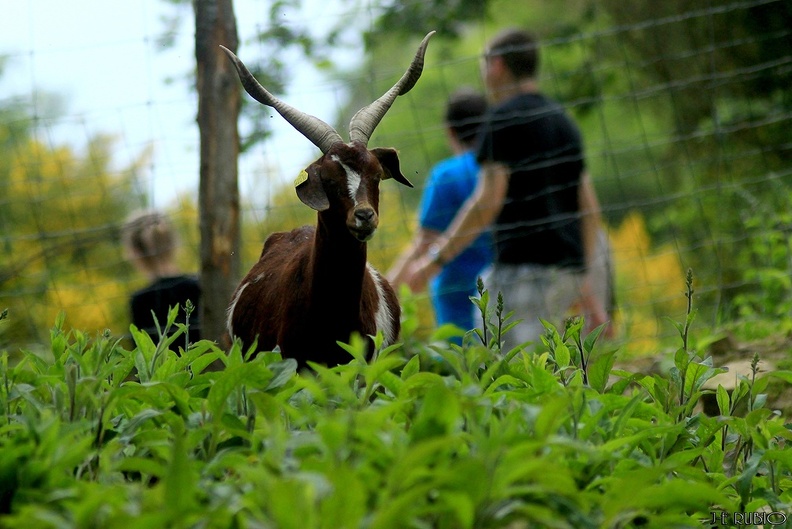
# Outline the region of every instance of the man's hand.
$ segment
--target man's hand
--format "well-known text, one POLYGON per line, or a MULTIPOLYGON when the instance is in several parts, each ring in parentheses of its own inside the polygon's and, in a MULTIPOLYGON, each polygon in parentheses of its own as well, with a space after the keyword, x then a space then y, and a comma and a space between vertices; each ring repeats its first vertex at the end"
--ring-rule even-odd
POLYGON ((438 274, 441 268, 437 263, 433 262, 428 255, 423 255, 408 265, 407 270, 403 277, 404 283, 406 283, 413 292, 421 292, 426 290, 428 283, 434 276, 438 274))

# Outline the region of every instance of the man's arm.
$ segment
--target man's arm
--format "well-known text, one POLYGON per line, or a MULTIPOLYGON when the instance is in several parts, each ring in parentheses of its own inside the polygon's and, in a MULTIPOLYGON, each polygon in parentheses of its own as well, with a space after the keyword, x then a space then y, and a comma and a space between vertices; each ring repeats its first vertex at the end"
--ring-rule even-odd
POLYGON ((602 222, 600 206, 589 175, 588 173, 584 173, 581 178, 581 183, 579 189, 579 204, 581 219, 581 232, 585 256, 586 268, 590 270, 596 259, 596 249, 599 230, 602 228, 602 222))
POLYGON ((507 193, 510 171, 505 164, 486 162, 481 165, 477 186, 473 194, 463 205, 448 228, 434 243, 434 257, 425 256, 415 262, 404 278, 414 291, 420 291, 425 287, 429 279, 441 269, 442 265, 453 259, 472 243, 481 233, 493 223, 502 208, 507 193))
POLYGON ((440 231, 424 228, 419 228, 411 245, 405 250, 391 267, 386 275, 389 282, 395 287, 400 284, 405 282, 406 276, 409 270, 411 263, 424 255, 431 244, 435 243, 442 233, 440 231))
MULTIPOLYGON (((591 272, 596 264, 599 233, 603 226, 600 206, 588 172, 582 174, 578 194, 579 206, 581 218, 581 234, 584 252, 586 273, 581 291, 581 301, 588 320, 589 327, 593 328, 607 321, 609 317, 606 311, 604 299, 597 294, 597 286, 592 284, 592 276, 591 272)), ((612 331, 608 330, 607 335, 612 331)))

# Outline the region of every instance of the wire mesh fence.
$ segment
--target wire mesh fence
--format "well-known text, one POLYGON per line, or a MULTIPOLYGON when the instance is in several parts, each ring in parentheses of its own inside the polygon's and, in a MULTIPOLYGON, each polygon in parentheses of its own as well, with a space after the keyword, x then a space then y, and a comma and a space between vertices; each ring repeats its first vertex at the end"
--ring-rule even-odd
MULTIPOLYGON (((481 51, 499 27, 517 24, 538 27, 541 41, 540 86, 573 116, 583 132, 588 167, 602 206, 614 260, 617 305, 616 324, 632 352, 652 351, 673 329, 663 318, 679 318, 685 309, 685 272, 693 269, 700 318, 710 325, 785 317, 792 306, 792 255, 789 242, 792 171, 792 94, 792 8, 783 1, 751 0, 690 6, 685 2, 643 3, 615 8, 608 3, 569 2, 564 18, 541 15, 508 2, 511 10, 466 25, 460 40, 439 39, 431 44, 424 75, 413 92, 397 101, 373 137, 372 144, 398 148, 405 174, 417 187, 403 192, 383 183, 381 229, 370 245, 369 257, 380 269, 387 269, 409 241, 416 227, 416 211, 425 179, 434 164, 448 155, 442 116, 445 99, 462 84, 484 91, 479 71, 481 51)), ((130 293, 147 282, 125 258, 118 232, 129 212, 152 205, 165 209, 176 222, 182 243, 178 261, 182 270, 197 272, 197 148, 188 83, 157 92, 163 78, 155 51, 159 28, 145 23, 116 42, 102 33, 58 55, 61 62, 90 62, 97 50, 139 43, 146 50, 148 95, 141 100, 122 88, 119 99, 64 113, 41 92, 47 86, 36 65, 57 51, 35 41, 0 51, 7 56, 0 107, 0 244, 0 309, 8 307, 10 317, 0 325, 0 346, 14 348, 43 343, 58 312, 65 311, 69 325, 88 332, 128 332, 130 293), (28 71, 27 82, 7 80, 28 71)), ((312 151, 300 134, 281 128, 275 138, 251 149, 242 159, 243 269, 251 266, 267 233, 312 222, 312 212, 298 202, 290 185, 299 168, 311 162, 312 151)), ((293 85, 284 98, 310 112, 319 107, 324 119, 346 124, 348 115, 400 75, 414 48, 412 37, 395 35, 374 46, 369 60, 335 78, 319 77, 293 85)), ((324 7, 326 20, 375 19, 378 11, 369 3, 337 3, 324 7)), ((252 40, 243 50, 246 58, 269 50, 252 40)), ((27 17, 30 26, 45 14, 33 13, 32 2, 27 17)), ((269 112, 262 109, 257 117, 274 124, 269 112)), ((181 56, 180 67, 189 72, 188 57, 181 56)), ((432 315, 426 308, 426 328, 432 327, 432 315)))

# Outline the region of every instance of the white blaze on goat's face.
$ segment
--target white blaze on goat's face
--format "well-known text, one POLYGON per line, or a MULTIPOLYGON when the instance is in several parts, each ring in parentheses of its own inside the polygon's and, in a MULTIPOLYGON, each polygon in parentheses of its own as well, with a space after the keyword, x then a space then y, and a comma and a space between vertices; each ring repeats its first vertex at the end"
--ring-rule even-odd
POLYGON ((332 155, 331 159, 341 165, 346 174, 347 180, 347 187, 350 199, 353 201, 353 206, 358 207, 357 195, 361 182, 361 178, 360 174, 341 161, 337 155, 332 155))

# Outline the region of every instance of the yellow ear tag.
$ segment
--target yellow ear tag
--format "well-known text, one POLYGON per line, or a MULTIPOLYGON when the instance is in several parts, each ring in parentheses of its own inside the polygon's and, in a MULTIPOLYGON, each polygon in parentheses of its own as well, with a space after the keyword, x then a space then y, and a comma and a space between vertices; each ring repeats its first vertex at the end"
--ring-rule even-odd
POLYGON ((297 187, 308 180, 308 174, 306 170, 302 170, 295 179, 294 186, 297 187))

